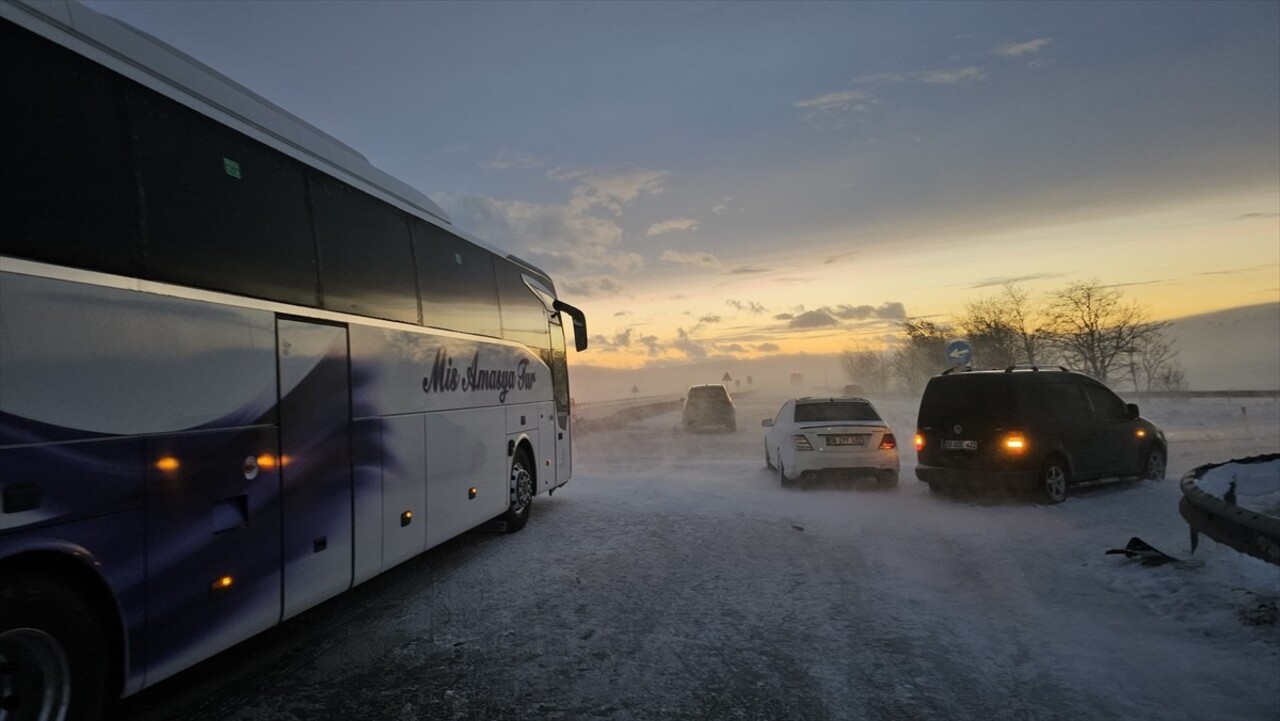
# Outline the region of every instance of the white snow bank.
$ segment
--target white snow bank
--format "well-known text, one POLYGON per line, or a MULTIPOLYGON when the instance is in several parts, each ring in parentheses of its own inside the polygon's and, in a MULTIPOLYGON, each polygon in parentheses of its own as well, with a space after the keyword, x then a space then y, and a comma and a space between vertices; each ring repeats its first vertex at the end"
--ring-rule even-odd
POLYGON ((1200 489, 1219 498, 1225 498, 1233 482, 1237 505, 1252 511, 1274 515, 1280 513, 1280 457, 1263 462, 1253 463, 1231 462, 1207 470, 1196 483, 1200 489))

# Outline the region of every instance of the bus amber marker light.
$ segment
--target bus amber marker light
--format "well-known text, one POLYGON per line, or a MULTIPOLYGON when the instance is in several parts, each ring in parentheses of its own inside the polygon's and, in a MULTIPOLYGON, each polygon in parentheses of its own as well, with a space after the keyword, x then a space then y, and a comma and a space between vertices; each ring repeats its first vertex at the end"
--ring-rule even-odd
POLYGON ((180 463, 177 459, 171 456, 167 456, 161 458, 156 461, 155 466, 158 470, 165 472, 172 472, 178 470, 180 463))
POLYGON ((1022 453, 1026 447, 1025 438, 1021 435, 1014 434, 1007 436, 1004 440, 1004 447, 1006 451, 1013 453, 1022 453))
POLYGON ((232 586, 234 582, 234 578, 228 575, 219 578, 212 583, 211 587, 213 591, 218 591, 226 589, 232 586))

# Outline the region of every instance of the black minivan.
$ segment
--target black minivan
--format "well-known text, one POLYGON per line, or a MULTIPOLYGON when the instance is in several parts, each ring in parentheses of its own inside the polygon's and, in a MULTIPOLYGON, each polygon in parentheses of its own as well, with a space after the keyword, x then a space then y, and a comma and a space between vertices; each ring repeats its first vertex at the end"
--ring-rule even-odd
POLYGON ((920 403, 915 440, 917 455, 916 477, 934 487, 960 486, 1038 489, 1051 504, 1064 501, 1071 486, 1109 480, 1164 477, 1167 454, 1164 432, 1156 425, 1140 416, 1137 405, 1125 403, 1105 385, 1084 374, 1063 369, 1017 366, 1002 370, 955 369, 931 378, 920 403))

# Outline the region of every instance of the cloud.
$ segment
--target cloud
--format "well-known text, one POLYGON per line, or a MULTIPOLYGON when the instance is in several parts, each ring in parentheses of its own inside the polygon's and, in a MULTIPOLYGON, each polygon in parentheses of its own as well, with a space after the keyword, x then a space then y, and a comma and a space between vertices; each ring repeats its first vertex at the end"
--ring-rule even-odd
POLYGON ((704 342, 695 340, 691 338, 689 333, 682 328, 677 328, 677 340, 670 345, 684 354, 691 359, 705 359, 709 354, 704 342))
POLYGON ((699 319, 699 323, 718 323, 723 321, 723 317, 718 315, 705 315, 699 319))
POLYGON ((1264 264, 1217 271, 1208 271, 1199 273, 1199 275, 1232 275, 1267 269, 1276 268, 1277 264, 1272 263, 1270 264, 1264 264))
POLYGON ((892 320, 904 320, 907 316, 904 305, 900 302, 887 302, 878 307, 867 305, 854 306, 846 305, 839 305, 834 308, 827 308, 819 309, 823 312, 843 320, 865 320, 869 319, 892 320))
POLYGON ((613 314, 613 317, 618 317, 625 316, 630 314, 630 311, 624 311, 626 310, 622 311, 618 311, 613 314))
POLYGON ((545 163, 530 154, 508 150, 502 150, 492 158, 480 162, 479 164, 482 168, 500 170, 518 168, 522 169, 537 167, 545 163))
POLYGON ((815 310, 806 312, 792 318, 787 326, 790 328, 816 328, 837 325, 839 325, 839 321, 824 310, 815 310))
POLYGON ((676 218, 653 224, 646 230, 646 236, 650 237, 670 233, 676 232, 697 230, 700 226, 700 221, 690 218, 676 218))
POLYGON ((637 168, 609 171, 595 171, 560 167, 551 170, 547 176, 552 179, 578 182, 571 191, 569 207, 579 213, 594 209, 603 209, 616 215, 642 195, 661 195, 665 190, 665 183, 670 174, 665 171, 637 168))
POLYGON ((780 346, 771 342, 768 342, 755 345, 755 350, 762 352, 777 352, 781 350, 780 346))
POLYGON ((867 85, 875 87, 894 84, 909 83, 944 84, 957 84, 979 80, 985 77, 980 67, 974 66, 968 66, 959 68, 926 70, 906 72, 891 72, 871 74, 860 76, 854 79, 853 84, 858 85, 867 85))
POLYGON ((623 290, 623 286, 611 277, 600 277, 565 281, 563 285, 564 290, 570 295, 590 297, 616 295, 623 290))
POLYGON ((1007 44, 997 47, 994 52, 1005 57, 1019 57, 1027 54, 1036 53, 1051 43, 1053 39, 1045 37, 1033 40, 1028 42, 1007 44))
POLYGON ((1274 212, 1252 212, 1250 213, 1245 213, 1237 216, 1236 220, 1257 219, 1271 219, 1280 218, 1280 213, 1274 212))
POLYGON ((733 344, 722 345, 717 347, 717 350, 724 352, 743 353, 747 351, 748 349, 742 345, 737 343, 731 343, 733 344))
POLYGON ((1027 281, 1063 277, 1064 273, 1039 273, 1019 276, 1006 276, 992 277, 978 281, 978 282, 968 287, 971 289, 999 286, 1027 281))
POLYGON ((614 219, 597 215, 600 211, 616 216, 628 205, 644 195, 661 195, 668 174, 664 171, 637 169, 614 171, 593 171, 558 168, 548 172, 548 178, 575 182, 566 204, 544 204, 497 199, 482 195, 440 194, 436 198, 460 227, 488 241, 557 271, 632 273, 644 267, 644 257, 621 249, 622 228, 614 219))
POLYGON ((844 90, 830 93, 794 102, 793 107, 823 111, 836 111, 865 110, 874 103, 874 99, 866 93, 855 90, 844 90))
POLYGON ((841 253, 827 258, 823 260, 823 264, 832 264, 842 259, 858 255, 858 251, 848 251, 850 252, 841 253))
POLYGON ((728 274, 751 274, 768 272, 768 269, 751 266, 741 266, 730 270, 728 274))
POLYGON ((681 265, 694 266, 716 269, 722 267, 719 259, 711 253, 699 252, 687 253, 668 249, 660 256, 660 260, 681 265))
POLYGON ((984 77, 980 69, 976 67, 967 67, 951 70, 929 71, 920 74, 919 81, 925 83, 954 85, 979 80, 984 77))
POLYGON ((787 321, 794 319, 794 315, 790 313, 782 313, 774 316, 774 320, 787 321))
POLYGON ((726 298, 725 303, 730 306, 740 311, 744 311, 749 312, 755 315, 760 315, 766 312, 767 309, 762 305, 752 301, 740 301, 726 298))

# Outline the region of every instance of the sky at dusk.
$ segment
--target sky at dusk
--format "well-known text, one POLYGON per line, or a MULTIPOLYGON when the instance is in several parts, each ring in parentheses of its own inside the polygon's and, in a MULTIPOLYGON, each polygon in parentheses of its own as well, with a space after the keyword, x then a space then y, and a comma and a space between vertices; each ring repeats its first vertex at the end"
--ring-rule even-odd
POLYGON ((352 146, 381 168, 428 194, 463 228, 548 270, 564 298, 588 312, 594 348, 575 362, 617 367, 876 346, 905 317, 947 318, 1011 280, 1038 294, 1086 279, 1117 286, 1162 319, 1280 300, 1280 3, 989 3, 193 2, 86 2, 170 43, 352 146))

